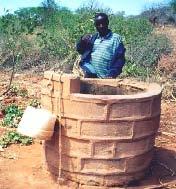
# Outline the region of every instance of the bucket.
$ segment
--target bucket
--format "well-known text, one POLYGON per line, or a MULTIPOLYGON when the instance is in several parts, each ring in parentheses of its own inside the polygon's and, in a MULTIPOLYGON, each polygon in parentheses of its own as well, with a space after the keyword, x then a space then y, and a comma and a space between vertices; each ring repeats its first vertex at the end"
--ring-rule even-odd
POLYGON ((54 115, 49 111, 45 109, 40 109, 29 106, 27 106, 26 110, 25 110, 22 118, 20 122, 17 130, 20 134, 35 138, 42 140, 48 140, 52 137, 56 120, 56 116, 54 115))

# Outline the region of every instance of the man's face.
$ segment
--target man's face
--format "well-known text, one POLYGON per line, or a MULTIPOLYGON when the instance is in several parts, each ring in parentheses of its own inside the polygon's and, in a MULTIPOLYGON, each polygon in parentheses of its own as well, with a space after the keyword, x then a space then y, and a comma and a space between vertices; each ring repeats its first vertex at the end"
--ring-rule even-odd
POLYGON ((108 24, 109 24, 107 19, 101 16, 98 16, 95 20, 95 26, 100 35, 101 36, 105 36, 108 32, 108 24))

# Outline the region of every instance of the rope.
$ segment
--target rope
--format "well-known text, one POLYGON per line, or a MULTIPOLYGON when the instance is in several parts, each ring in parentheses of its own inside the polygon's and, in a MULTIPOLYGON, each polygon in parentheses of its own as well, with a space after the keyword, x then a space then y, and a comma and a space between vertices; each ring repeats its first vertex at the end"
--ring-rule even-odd
POLYGON ((53 73, 51 73, 51 75, 47 84, 48 85, 46 85, 49 90, 51 98, 51 106, 52 110, 51 110, 53 114, 54 112, 53 103, 52 99, 52 95, 53 89, 54 89, 52 79, 53 81, 53 73))
POLYGON ((82 77, 84 77, 85 74, 84 73, 81 67, 80 66, 80 62, 81 58, 82 57, 78 56, 74 63, 72 73, 75 75, 82 77))
POLYGON ((62 90, 62 83, 61 78, 63 74, 63 72, 60 72, 59 79, 59 94, 57 100, 57 110, 59 121, 59 169, 58 180, 59 184, 61 184, 65 181, 64 180, 61 176, 62 172, 62 130, 61 126, 62 128, 61 121, 62 117, 61 112, 62 92, 63 88, 62 90), (58 113, 58 109, 59 107, 59 111, 58 113))
MULTIPOLYGON (((64 180, 61 176, 62 170, 62 130, 61 126, 62 128, 61 121, 62 117, 61 113, 62 91, 63 93, 62 84, 61 78, 63 74, 63 72, 60 72, 59 77, 59 90, 57 98, 56 107, 56 113, 59 120, 59 167, 58 180, 59 184, 61 184, 65 181, 64 180)), ((52 73, 47 84, 47 86, 50 92, 52 108, 52 113, 54 113, 54 108, 52 98, 52 96, 54 88, 53 81, 52 82, 53 78, 53 73, 52 73)))

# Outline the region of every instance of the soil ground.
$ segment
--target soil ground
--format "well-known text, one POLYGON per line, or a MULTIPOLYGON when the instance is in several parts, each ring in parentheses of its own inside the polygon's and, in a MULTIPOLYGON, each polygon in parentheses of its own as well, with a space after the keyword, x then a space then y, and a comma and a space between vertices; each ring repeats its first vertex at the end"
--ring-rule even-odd
MULTIPOLYGON (((42 148, 41 141, 35 140, 33 144, 28 146, 12 145, 4 149, 0 149, 0 189, 55 189, 59 188, 56 182, 50 174, 43 169, 42 162, 42 148)), ((155 153, 154 158, 151 165, 148 173, 144 179, 139 182, 134 182, 127 188, 131 189, 168 188, 172 189, 176 188, 176 136, 175 138, 176 130, 176 101, 173 99, 167 101, 163 99, 162 102, 161 123, 157 138, 156 137, 155 153)), ((41 84, 42 76, 28 73, 24 73, 20 74, 16 74, 13 80, 13 85, 17 85, 27 90, 28 92, 28 97, 10 96, 7 95, 2 98, 0 97, 0 101, 7 105, 13 103, 15 103, 21 106, 26 107, 31 99, 40 99, 40 88, 41 84)), ((0 95, 4 92, 9 81, 10 73, 0 71, 0 95)), ((164 57, 161 61, 161 66, 165 59, 164 57)), ((1 127, 0 129, 0 135, 2 135, 1 127)), ((173 63, 173 58, 174 54, 171 62, 173 63)), ((167 68, 164 69, 167 71, 167 68)), ((174 60, 176 60, 175 56, 174 60)))

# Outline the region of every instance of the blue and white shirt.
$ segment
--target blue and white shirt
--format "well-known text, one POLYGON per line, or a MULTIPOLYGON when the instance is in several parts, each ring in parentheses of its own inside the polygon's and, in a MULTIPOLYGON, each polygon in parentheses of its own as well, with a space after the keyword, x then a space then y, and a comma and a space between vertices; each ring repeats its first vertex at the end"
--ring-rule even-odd
POLYGON ((111 66, 111 62, 116 50, 121 42, 122 41, 120 35, 119 35, 115 33, 109 32, 105 37, 101 37, 98 35, 94 43, 92 51, 91 56, 90 62, 92 66, 93 66, 98 77, 103 78, 105 78, 109 76, 109 71, 111 66))
POLYGON ((88 73, 96 75, 100 78, 106 78, 110 77, 114 78, 118 76, 122 71, 122 67, 124 66, 125 62, 125 49, 122 40, 121 36, 109 30, 109 33, 104 37, 100 37, 98 33, 92 36, 91 40, 90 40, 89 44, 85 44, 81 39, 78 42, 76 46, 77 51, 82 55, 80 65, 84 71, 85 70, 88 73))

